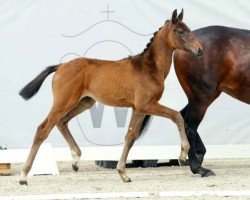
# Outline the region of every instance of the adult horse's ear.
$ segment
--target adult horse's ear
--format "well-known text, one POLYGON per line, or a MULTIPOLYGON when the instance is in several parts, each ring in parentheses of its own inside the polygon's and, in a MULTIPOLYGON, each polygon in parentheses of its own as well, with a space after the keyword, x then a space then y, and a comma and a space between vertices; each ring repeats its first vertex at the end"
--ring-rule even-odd
POLYGON ((177 14, 177 9, 175 9, 172 14, 172 18, 171 21, 172 23, 176 23, 178 21, 176 20, 177 14))
POLYGON ((178 16, 177 19, 180 21, 184 20, 183 19, 184 12, 183 8, 181 12, 178 16))

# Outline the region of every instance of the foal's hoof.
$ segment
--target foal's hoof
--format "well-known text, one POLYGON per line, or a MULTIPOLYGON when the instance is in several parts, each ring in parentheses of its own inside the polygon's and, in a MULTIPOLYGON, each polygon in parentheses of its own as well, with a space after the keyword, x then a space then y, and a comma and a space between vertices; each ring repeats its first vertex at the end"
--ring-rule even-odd
POLYGON ((211 170, 201 167, 198 172, 200 175, 201 173, 201 177, 204 177, 215 176, 215 173, 211 170))
POLYGON ((78 166, 72 164, 72 167, 75 172, 77 172, 79 168, 78 166))
POLYGON ((128 183, 133 181, 129 178, 125 180, 123 180, 124 183, 128 183))
POLYGON ((27 180, 21 180, 19 181, 20 185, 28 185, 27 182, 27 180))
POLYGON ((186 164, 186 159, 180 158, 179 156, 178 162, 180 166, 185 166, 186 164))

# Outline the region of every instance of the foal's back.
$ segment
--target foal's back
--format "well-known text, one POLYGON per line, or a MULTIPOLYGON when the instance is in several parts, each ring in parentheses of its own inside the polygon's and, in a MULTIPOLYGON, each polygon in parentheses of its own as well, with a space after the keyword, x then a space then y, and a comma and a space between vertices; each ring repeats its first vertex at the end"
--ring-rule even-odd
MULTIPOLYGON (((139 87, 140 83, 140 77, 143 73, 136 69, 140 66, 135 66, 133 61, 135 58, 129 57, 116 61, 102 60, 98 59, 82 58, 78 58, 74 60, 68 62, 61 65, 56 72, 53 79, 53 88, 60 87, 68 84, 73 87, 78 89, 73 91, 79 91, 79 96, 87 96, 91 97, 96 100, 107 105, 113 106, 126 107, 134 107, 134 97, 135 89, 139 87)), ((55 93, 57 89, 53 89, 55 93)))

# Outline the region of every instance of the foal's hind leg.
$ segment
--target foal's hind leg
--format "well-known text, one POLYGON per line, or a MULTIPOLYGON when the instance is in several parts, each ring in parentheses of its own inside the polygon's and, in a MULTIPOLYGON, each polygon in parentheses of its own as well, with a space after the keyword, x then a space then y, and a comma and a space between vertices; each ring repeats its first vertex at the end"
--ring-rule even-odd
POLYGON ((138 114, 135 110, 133 110, 132 115, 129 126, 128 131, 125 138, 125 143, 122 154, 119 161, 117 166, 117 170, 123 181, 124 182, 131 182, 131 179, 127 176, 125 168, 126 166, 126 162, 128 154, 135 141, 138 137, 140 132, 140 128, 142 123, 145 116, 146 115, 142 115, 138 114))
POLYGON ((26 184, 27 186, 27 175, 29 172, 32 166, 34 160, 39 148, 42 143, 48 136, 53 127, 57 124, 62 117, 77 104, 78 98, 73 98, 75 99, 68 99, 68 101, 62 102, 61 100, 61 103, 58 102, 52 106, 52 108, 46 119, 41 123, 37 129, 37 131, 34 139, 33 144, 28 157, 22 168, 21 175, 21 179, 19 182, 21 185, 26 184))
POLYGON ((72 156, 73 157, 72 168, 75 170, 73 171, 78 171, 79 167, 79 163, 81 155, 81 151, 74 139, 68 127, 68 122, 73 118, 84 111, 92 107, 95 102, 96 101, 89 97, 84 97, 78 104, 78 105, 66 114, 57 124, 57 126, 60 131, 64 137, 70 147, 72 156))

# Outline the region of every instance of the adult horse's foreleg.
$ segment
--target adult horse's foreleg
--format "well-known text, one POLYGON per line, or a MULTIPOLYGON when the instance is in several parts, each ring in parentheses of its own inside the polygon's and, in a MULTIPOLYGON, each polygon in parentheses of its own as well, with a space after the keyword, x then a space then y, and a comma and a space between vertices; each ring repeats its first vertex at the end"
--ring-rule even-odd
POLYGON ((201 166, 203 159, 204 154, 206 151, 205 147, 203 148, 204 145, 198 134, 197 129, 205 114, 208 107, 221 93, 219 90, 214 90, 210 89, 209 91, 203 91, 203 95, 199 96, 196 96, 195 101, 191 101, 190 100, 189 105, 184 118, 186 126, 186 131, 187 135, 190 145, 190 150, 188 154, 191 171, 196 174, 196 173, 201 174, 201 177, 205 177, 209 176, 214 175, 214 172, 201 166), (196 150, 196 146, 198 147, 196 150))
POLYGON ((201 165, 202 165, 204 158, 204 157, 206 153, 206 148, 198 132, 196 130, 195 145, 195 146, 197 157, 201 165))
POLYGON ((68 127, 68 122, 73 118, 79 114, 92 107, 95 102, 96 101, 89 97, 84 97, 77 105, 76 107, 75 107, 64 116, 56 125, 60 131, 67 142, 71 150, 71 154, 73 158, 72 167, 75 170, 73 171, 78 171, 79 167, 79 164, 81 155, 81 151, 79 147, 75 141, 68 127))
POLYGON ((138 137, 140 133, 140 128, 144 119, 145 115, 141 115, 139 114, 134 110, 133 110, 129 126, 128 131, 125 138, 125 144, 123 149, 122 154, 119 161, 117 165, 117 170, 119 174, 123 181, 124 182, 131 182, 131 179, 127 176, 126 169, 125 171, 127 157, 129 152, 135 141, 138 137))
POLYGON ((190 167, 191 171, 195 174, 199 174, 203 177, 214 175, 214 174, 211 170, 204 168, 201 166, 203 158, 204 152, 205 151, 202 146, 204 146, 197 132, 197 129, 205 114, 208 104, 191 104, 185 116, 186 130, 187 135, 190 145, 190 150, 188 154, 190 167), (202 152, 199 157, 198 156, 200 152, 202 152), (196 150, 197 144, 198 141, 198 147, 196 150))
POLYGON ((179 131, 179 135, 181 140, 181 151, 179 159, 179 163, 181 166, 185 165, 186 158, 190 147, 187 137, 186 132, 185 134, 184 122, 183 118, 179 112, 161 105, 157 102, 152 102, 145 104, 140 104, 136 105, 136 109, 139 113, 143 114, 160 116, 163 117, 171 119, 177 126, 179 131))
MULTIPOLYGON (((201 139, 199 134, 196 129, 195 132, 196 130, 195 143, 195 148, 197 157, 200 163, 202 164, 204 157, 206 153, 206 149, 204 144, 201 139)), ((189 104, 187 104, 180 112, 185 121, 185 116, 188 110, 189 106, 189 104)), ((186 123, 186 121, 185 123, 185 127, 188 127, 186 123)))

